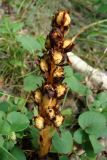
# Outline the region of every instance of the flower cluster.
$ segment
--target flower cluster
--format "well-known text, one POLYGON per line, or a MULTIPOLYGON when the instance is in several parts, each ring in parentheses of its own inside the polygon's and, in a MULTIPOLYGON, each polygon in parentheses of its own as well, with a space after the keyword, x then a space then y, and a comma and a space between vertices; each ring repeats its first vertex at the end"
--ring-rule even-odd
POLYGON ((67 34, 71 21, 69 14, 67 11, 59 11, 53 18, 52 25, 52 29, 46 39, 45 47, 46 49, 43 56, 40 60, 40 63, 39 63, 41 71, 42 71, 45 79, 45 83, 41 86, 43 87, 37 89, 34 94, 35 101, 38 106, 39 110, 39 114, 38 116, 34 118, 35 124, 36 127, 41 130, 47 126, 53 126, 57 128, 61 126, 63 122, 64 118, 61 114, 60 112, 61 100, 64 96, 66 92, 67 88, 66 84, 63 83, 64 75, 64 65, 68 65, 68 60, 66 54, 67 52, 71 50, 73 46, 72 41, 71 39, 65 39, 65 35, 67 34))

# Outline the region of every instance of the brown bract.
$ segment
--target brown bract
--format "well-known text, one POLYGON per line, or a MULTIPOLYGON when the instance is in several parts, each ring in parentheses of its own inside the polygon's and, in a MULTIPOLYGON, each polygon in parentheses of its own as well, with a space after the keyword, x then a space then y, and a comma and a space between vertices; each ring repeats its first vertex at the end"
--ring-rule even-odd
POLYGON ((60 50, 62 48, 64 39, 62 38, 64 38, 63 35, 63 34, 59 28, 56 28, 52 29, 52 30, 49 35, 50 40, 52 48, 57 48, 55 49, 60 50))

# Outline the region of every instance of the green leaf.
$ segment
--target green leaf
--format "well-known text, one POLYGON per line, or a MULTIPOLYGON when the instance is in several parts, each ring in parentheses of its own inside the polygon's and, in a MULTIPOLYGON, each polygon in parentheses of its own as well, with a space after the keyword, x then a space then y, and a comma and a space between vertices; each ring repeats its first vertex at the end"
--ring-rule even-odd
POLYGON ((24 78, 24 90, 29 92, 32 91, 36 90, 39 86, 41 86, 44 80, 42 76, 38 76, 30 75, 24 78))
POLYGON ((24 23, 14 22, 15 23, 11 22, 11 27, 13 32, 16 32, 21 30, 24 25, 24 23))
POLYGON ((103 131, 102 135, 100 136, 104 137, 107 137, 107 126, 103 131))
POLYGON ((87 140, 87 136, 88 136, 82 129, 78 129, 78 130, 74 132, 74 139, 78 144, 82 144, 83 143, 87 140))
POLYGON ((67 109, 63 109, 61 112, 62 115, 65 116, 71 116, 72 114, 72 109, 70 108, 65 108, 67 109))
POLYGON ((65 77, 69 78, 70 77, 73 75, 73 71, 71 67, 70 66, 66 66, 65 65, 64 70, 65 77))
POLYGON ((12 131, 17 131, 15 132, 20 131, 21 131, 27 128, 29 124, 29 120, 28 120, 27 116, 26 116, 23 114, 22 113, 13 111, 14 112, 12 112, 7 115, 7 119, 8 121, 11 125, 12 131))
POLYGON ((26 158, 24 152, 22 151, 23 150, 18 147, 16 145, 11 152, 12 155, 18 160, 26 160, 26 158))
POLYGON ((103 92, 99 93, 96 97, 96 99, 100 101, 101 104, 106 103, 107 103, 107 92, 103 92))
POLYGON ((3 146, 4 142, 4 139, 2 135, 0 135, 0 146, 3 146))
POLYGON ((3 135, 7 135, 11 133, 11 127, 9 123, 5 120, 0 120, 0 134, 3 135))
POLYGON ((72 123, 72 117, 70 116, 65 116, 64 121, 62 125, 62 128, 69 127, 71 127, 72 123))
POLYGON ((5 112, 1 111, 0 112, 0 120, 5 118, 6 115, 5 112))
POLYGON ((96 155, 93 150, 93 148, 88 138, 86 142, 82 144, 83 149, 84 149, 86 154, 88 158, 88 160, 96 160, 96 157, 95 159, 96 155))
POLYGON ((86 112, 85 112, 80 115, 78 120, 79 124, 83 130, 85 130, 86 133, 95 135, 97 136, 101 136, 103 132, 106 127, 106 120, 105 118, 101 113, 92 111, 88 111, 86 112))
POLYGON ((103 116, 104 114, 105 117, 107 121, 107 108, 105 108, 102 112, 103 116))
POLYGON ((61 113, 64 117, 64 121, 62 125, 63 128, 71 126, 72 122, 72 109, 70 108, 65 108, 67 109, 63 109, 61 112, 61 113))
POLYGON ((106 107, 107 109, 107 92, 103 92, 99 93, 96 97, 95 100, 89 107, 90 110, 101 111, 105 109, 106 107))
POLYGON ((45 47, 45 38, 42 36, 37 37, 36 39, 39 43, 40 44, 42 49, 45 47))
POLYGON ((14 98, 14 101, 16 102, 14 102, 17 106, 17 110, 21 111, 21 112, 25 111, 25 108, 26 100, 22 98, 14 98))
POLYGON ((107 11, 107 4, 104 4, 102 3, 97 10, 98 13, 106 13, 107 11))
POLYGON ((31 141, 34 148, 37 149, 39 148, 39 142, 40 134, 38 129, 33 127, 30 128, 31 137, 31 141))
POLYGON ((5 101, 3 102, 1 102, 0 105, 0 111, 2 111, 7 112, 9 107, 9 103, 5 101))
POLYGON ((73 143, 72 136, 70 132, 65 130, 62 130, 61 135, 59 135, 56 131, 52 139, 52 144, 55 149, 58 153, 63 153, 64 154, 71 153, 73 148, 73 143))
POLYGON ((22 47, 26 50, 27 50, 31 53, 33 53, 37 50, 41 50, 41 44, 33 37, 29 35, 18 35, 20 36, 16 36, 16 40, 21 43, 22 47))
POLYGON ((60 160, 69 160, 69 159, 65 154, 64 156, 60 156, 59 159, 60 160))
POLYGON ((17 142, 9 139, 5 139, 3 147, 7 150, 9 151, 13 149, 16 143, 17 142))
POLYGON ((12 154, 7 151, 4 147, 0 146, 0 160, 19 160, 15 158, 12 154))
POLYGON ((92 145, 93 149, 95 153, 100 153, 104 148, 99 142, 95 136, 93 135, 89 135, 89 138, 92 145))
POLYGON ((38 116, 39 112, 38 114, 38 108, 36 107, 34 107, 34 115, 35 117, 38 116))
POLYGON ((80 83, 79 80, 75 77, 71 68, 67 66, 68 67, 64 68, 65 78, 63 82, 66 83, 69 88, 73 91, 78 93, 82 95, 86 95, 88 90, 88 88, 82 84, 81 85, 81 81, 80 83))

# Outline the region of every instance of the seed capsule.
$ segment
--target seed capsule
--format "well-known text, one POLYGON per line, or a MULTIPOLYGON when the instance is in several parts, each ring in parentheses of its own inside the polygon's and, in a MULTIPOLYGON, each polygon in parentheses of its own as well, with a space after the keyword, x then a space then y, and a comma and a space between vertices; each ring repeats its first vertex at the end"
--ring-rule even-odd
POLYGON ((55 116, 55 111, 52 109, 48 108, 47 111, 47 113, 51 121, 55 116))
POLYGON ((35 118, 35 126, 39 129, 43 129, 44 127, 44 118, 41 116, 39 116, 35 118))
POLYGON ((61 126, 64 119, 62 115, 56 115, 54 122, 54 123, 56 127, 60 127, 61 126))
POLYGON ((56 23, 59 25, 68 26, 70 24, 71 20, 69 15, 67 11, 61 11, 57 14, 56 19, 56 23))
POLYGON ((63 59, 63 56, 61 52, 56 51, 54 52, 53 52, 52 56, 55 64, 60 64, 63 59))
POLYGON ((42 94, 40 90, 39 89, 35 91, 35 95, 34 96, 36 103, 40 103, 42 98, 42 94))
POLYGON ((58 97, 59 97, 63 96, 66 90, 66 86, 63 84, 59 84, 59 86, 58 84, 56 88, 57 96, 58 97))
POLYGON ((43 59, 41 59, 40 63, 40 67, 43 72, 49 71, 48 70, 48 66, 47 62, 43 59))

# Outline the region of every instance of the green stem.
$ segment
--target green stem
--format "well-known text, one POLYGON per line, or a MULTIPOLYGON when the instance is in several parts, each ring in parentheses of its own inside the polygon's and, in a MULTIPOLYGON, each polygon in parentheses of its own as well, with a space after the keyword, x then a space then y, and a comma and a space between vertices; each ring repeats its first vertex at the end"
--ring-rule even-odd
MULTIPOLYGON (((9 97, 12 97, 12 98, 19 98, 19 99, 23 99, 21 97, 18 97, 18 96, 13 96, 13 95, 8 94, 1 91, 0 91, 0 94, 4 95, 9 97)), ((23 98, 24 99, 24 98, 23 98)))
POLYGON ((66 94, 65 94, 63 102, 62 107, 63 108, 65 104, 65 100, 66 101, 69 89, 67 89, 66 94))
POLYGON ((26 0, 23 0, 20 5, 17 12, 17 16, 19 14, 26 0))

